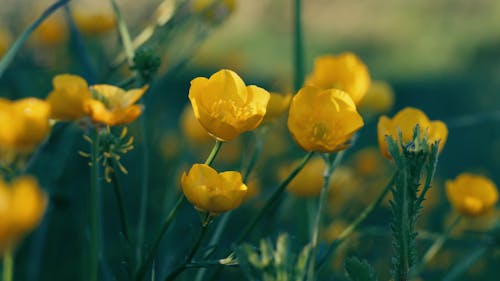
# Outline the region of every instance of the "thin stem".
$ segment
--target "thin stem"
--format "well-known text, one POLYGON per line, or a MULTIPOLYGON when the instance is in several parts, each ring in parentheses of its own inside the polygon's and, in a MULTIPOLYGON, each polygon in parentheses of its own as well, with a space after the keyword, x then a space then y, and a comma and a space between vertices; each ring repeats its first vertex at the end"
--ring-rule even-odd
POLYGON ((187 257, 181 265, 180 265, 165 278, 165 281, 170 281, 175 280, 175 278, 187 268, 187 266, 192 260, 201 244, 202 241, 207 231, 209 225, 212 220, 212 216, 208 213, 206 213, 206 215, 202 225, 201 231, 199 236, 194 245, 191 249, 187 257))
POLYGON ((121 187, 119 183, 118 178, 116 172, 117 171, 115 162, 113 162, 113 170, 114 170, 111 174, 111 179, 115 196, 115 198, 117 202, 119 213, 120 224, 122 233, 128 244, 129 242, 130 244, 130 238, 129 234, 128 229, 124 205, 123 194, 121 187))
POLYGON ((482 257, 487 253, 490 248, 487 244, 474 249, 467 257, 461 259, 447 274, 441 281, 453 281, 463 277, 462 274, 473 265, 482 257))
POLYGON ((11 281, 13 280, 14 266, 14 255, 13 251, 11 247, 8 247, 4 253, 3 258, 3 281, 11 281))
POLYGON ((181 194, 178 199, 171 211, 169 213, 163 224, 161 229, 147 257, 144 261, 140 266, 136 275, 135 280, 138 281, 142 280, 148 268, 152 263, 157 252, 161 242, 173 219, 178 210, 181 205, 185 200, 185 197, 181 194))
POLYGON ((301 16, 302 8, 302 0, 295 0, 294 11, 294 88, 297 92, 301 87, 303 83, 304 79, 304 58, 302 27, 302 14, 301 16))
POLYGON ((23 32, 16 40, 9 50, 4 55, 0 61, 0 77, 2 77, 8 67, 24 43, 29 37, 34 30, 47 18, 58 9, 70 1, 71 0, 61 0, 49 6, 27 29, 26 28, 23 32))
POLYGON ((118 29, 124 48, 126 57, 127 58, 127 62, 130 66, 133 64, 134 50, 129 32, 124 19, 121 13, 120 9, 115 0, 110 0, 113 7, 114 12, 117 19, 118 29))
POLYGON ((90 276, 89 281, 98 281, 98 261, 99 239, 98 235, 99 231, 99 227, 98 223, 99 219, 98 214, 98 194, 99 184, 98 180, 99 174, 98 152, 99 148, 99 133, 97 128, 94 128, 92 135, 91 160, 91 169, 90 200, 91 240, 91 246, 90 267, 89 272, 90 276))
POLYGON ((319 259, 317 264, 315 265, 318 270, 324 263, 331 254, 337 249, 339 245, 347 239, 359 226, 368 216, 368 215, 372 213, 375 208, 379 206, 382 201, 390 190, 394 183, 395 179, 395 174, 373 202, 365 208, 359 216, 345 229, 342 232, 331 244, 325 254, 319 259))
POLYGON ((419 275, 425 267, 433 258, 437 254, 444 244, 449 237, 450 234, 453 230, 460 222, 463 216, 459 215, 458 214, 452 222, 439 237, 431 246, 426 252, 423 257, 421 263, 415 267, 415 269, 410 272, 410 276, 415 277, 419 275))
POLYGON ((216 140, 215 144, 210 153, 208 157, 205 162, 205 164, 210 166, 212 164, 222 145, 222 141, 216 140))

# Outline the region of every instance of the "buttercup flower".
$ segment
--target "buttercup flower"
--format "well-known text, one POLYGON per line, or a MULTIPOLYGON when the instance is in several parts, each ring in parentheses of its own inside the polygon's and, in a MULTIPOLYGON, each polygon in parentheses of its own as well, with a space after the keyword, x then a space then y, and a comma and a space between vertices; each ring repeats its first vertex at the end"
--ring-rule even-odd
POLYGON ((15 101, 11 101, 0 98, 0 122, 4 128, 0 132, 0 146, 4 148, 24 151, 28 151, 38 144, 43 141, 48 134, 50 130, 49 118, 50 114, 50 105, 45 101, 34 98, 27 98, 15 101))
POLYGON ((462 173, 454 180, 448 180, 446 183, 446 193, 449 200, 454 209, 463 214, 469 216, 478 216, 487 212, 493 208, 497 202, 499 197, 496 185, 489 179, 483 176, 466 173, 462 173))
POLYGON ((52 83, 53 83, 53 91, 48 95, 47 100, 50 104, 52 109, 51 118, 66 121, 70 121, 80 119, 87 115, 86 106, 87 101, 91 99, 91 94, 87 82, 79 76, 66 74, 54 76, 52 83))
POLYGON ((358 104, 364 97, 370 86, 370 74, 365 64, 354 54, 350 52, 346 52, 336 56, 332 55, 327 55, 321 56, 315 59, 313 72, 307 77, 305 84, 307 86, 315 86, 323 89, 336 88, 344 91, 350 95, 355 104, 358 104))
POLYGON ((385 139, 385 136, 390 135, 396 140, 398 139, 397 132, 401 130, 404 143, 407 143, 413 139, 413 133, 417 123, 420 127, 421 132, 428 132, 428 141, 431 143, 440 140, 439 150, 441 151, 446 141, 448 133, 448 130, 445 124, 441 121, 430 121, 426 115, 421 110, 411 107, 407 107, 399 111, 391 120, 386 116, 381 116, 379 120, 377 128, 379 145, 383 155, 387 158, 391 159, 385 139))
POLYGON ((191 81, 191 86, 189 92, 189 97, 196 117, 204 128, 213 136, 217 139, 223 141, 228 141, 233 139, 243 132, 255 129, 263 120, 270 95, 267 91, 259 87, 253 85, 247 86, 236 73, 230 70, 222 70, 212 75, 209 79, 202 77, 198 77, 191 81))
POLYGON ((359 112, 365 112, 375 114, 379 113, 383 113, 390 110, 394 103, 394 93, 390 85, 385 82, 381 81, 373 81, 370 87, 365 96, 358 105, 359 112))
POLYGON ((348 94, 340 90, 334 89, 322 90, 315 87, 304 87, 293 98, 290 107, 288 121, 288 127, 295 141, 306 151, 331 152, 342 150, 348 147, 347 143, 355 132, 357 131, 364 125, 363 120, 356 110, 356 106, 348 94))
POLYGON ((106 85, 93 85, 90 90, 93 96, 92 99, 86 101, 85 108, 86 111, 94 122, 102 123, 111 126, 127 124, 132 122, 139 117, 143 110, 143 106, 135 104, 147 90, 148 86, 138 89, 134 89, 126 91, 120 88, 110 85, 106 85))
POLYGON ((270 93, 270 99, 266 110, 266 114, 264 118, 264 121, 269 121, 274 119, 282 115, 289 107, 292 98, 291 94, 284 95, 277 93, 270 93))
POLYGON ((12 247, 26 234, 35 228, 39 223, 44 213, 47 203, 47 199, 45 195, 40 189, 36 180, 31 177, 25 176, 15 180, 9 185, 0 179, 0 256, 5 249, 12 247))
POLYGON ((182 113, 181 118, 181 128, 185 136, 190 140, 196 143, 211 143, 213 139, 212 138, 205 129, 196 118, 193 111, 192 107, 189 105, 187 105, 182 113))
POLYGON ((241 203, 247 192, 247 186, 242 182, 242 178, 240 172, 230 171, 219 173, 208 165, 204 164, 194 164, 191 168, 189 172, 182 175, 181 182, 182 189, 187 199, 199 210, 217 214, 237 208, 241 203))

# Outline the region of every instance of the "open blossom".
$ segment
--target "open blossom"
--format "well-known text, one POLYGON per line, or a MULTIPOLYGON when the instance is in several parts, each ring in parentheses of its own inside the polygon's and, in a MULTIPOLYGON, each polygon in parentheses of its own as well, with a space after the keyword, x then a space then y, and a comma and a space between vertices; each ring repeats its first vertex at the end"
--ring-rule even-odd
POLYGON ((242 178, 240 172, 228 171, 219 173, 208 165, 204 164, 194 164, 188 173, 183 173, 181 180, 182 189, 187 199, 199 210, 217 214, 237 208, 241 203, 247 192, 247 186, 242 182, 242 178))
POLYGON ((479 216, 491 210, 495 205, 499 199, 498 190, 495 184, 489 179, 483 176, 466 173, 459 174, 456 179, 446 181, 446 194, 452 206, 459 212, 468 216, 479 216))
POLYGON ((45 211, 47 200, 46 196, 41 190, 36 180, 31 177, 25 176, 14 180, 9 184, 0 179, 0 257, 4 250, 12 247, 26 234, 33 230, 39 223, 45 211))
POLYGON ((50 131, 49 119, 51 110, 49 104, 42 100, 34 98, 26 98, 15 101, 11 101, 6 99, 0 98, 0 122, 3 126, 0 132, 0 147, 4 149, 12 149, 20 151, 29 151, 44 140, 50 131))
POLYGON ((381 116, 379 120, 377 128, 379 145, 383 155, 390 159, 391 157, 388 151, 387 144, 385 140, 385 136, 389 135, 396 140, 398 139, 398 130, 402 131, 403 143, 407 143, 411 141, 413 137, 413 133, 416 126, 418 124, 422 133, 427 131, 429 144, 439 140, 440 140, 439 150, 441 151, 446 141, 448 134, 448 130, 445 124, 441 121, 430 121, 423 111, 410 107, 406 107, 400 111, 391 119, 386 116, 381 116))
POLYGON ((246 86, 242 79, 234 72, 230 70, 222 70, 212 75, 210 78, 199 77, 192 80, 189 92, 189 98, 191 102, 195 116, 206 130, 217 139, 223 141, 229 141, 246 131, 254 130, 263 120, 270 95, 267 91, 254 85, 246 86))
POLYGON ((339 55, 326 55, 315 58, 314 67, 312 72, 307 78, 305 82, 305 86, 315 86, 324 89, 334 88, 342 90, 350 95, 355 104, 359 104, 370 87, 371 78, 367 67, 358 56, 350 52, 346 52, 339 55))
POLYGON ((324 90, 314 87, 304 87, 293 98, 290 107, 288 121, 288 127, 295 141, 306 151, 331 152, 342 150, 348 147, 347 143, 355 132, 362 128, 364 123, 362 118, 357 111, 354 103, 348 94, 338 89, 332 89, 324 90))

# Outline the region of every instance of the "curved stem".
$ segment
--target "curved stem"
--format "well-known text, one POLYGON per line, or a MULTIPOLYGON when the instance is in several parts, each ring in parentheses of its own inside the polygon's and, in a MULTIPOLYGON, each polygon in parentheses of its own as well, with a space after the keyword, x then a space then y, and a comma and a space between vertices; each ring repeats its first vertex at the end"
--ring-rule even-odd
POLYGON ((222 141, 216 140, 215 144, 210 153, 208 157, 205 162, 205 164, 210 166, 212 164, 222 145, 222 141))
POLYGON ((319 259, 317 264, 315 265, 318 270, 324 263, 331 254, 337 249, 339 245, 347 239, 359 226, 368 216, 368 215, 372 213, 375 208, 379 206, 382 201, 390 190, 393 185, 395 180, 395 176, 393 176, 389 182, 373 202, 365 208, 359 216, 345 229, 342 232, 331 244, 324 255, 319 259))
POLYGON ((5 252, 3 256, 3 269, 2 280, 5 281, 12 281, 13 279, 14 265, 14 256, 13 251, 11 247, 9 247, 5 252))
POLYGON ((99 169, 98 156, 99 150, 99 133, 97 128, 94 128, 92 135, 91 162, 91 173, 90 196, 90 215, 91 225, 90 223, 91 231, 91 246, 90 267, 89 272, 90 276, 89 281, 98 281, 98 259, 99 239, 98 234, 99 230, 98 219, 98 197, 99 181, 98 183, 99 169))

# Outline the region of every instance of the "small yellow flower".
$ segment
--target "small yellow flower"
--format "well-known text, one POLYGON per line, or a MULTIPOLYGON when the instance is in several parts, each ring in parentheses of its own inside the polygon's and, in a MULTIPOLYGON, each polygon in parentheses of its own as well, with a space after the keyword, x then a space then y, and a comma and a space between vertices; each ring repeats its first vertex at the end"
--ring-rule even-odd
POLYGON ((51 117, 58 120, 69 121, 80 119, 87 115, 86 108, 86 102, 91 99, 91 94, 87 82, 79 76, 66 74, 54 76, 52 83, 53 83, 53 91, 48 95, 47 100, 50 104, 52 109, 51 117))
POLYGON ((12 39, 10 33, 5 29, 0 27, 0 58, 5 54, 10 46, 12 39))
POLYGON ((498 191, 496 185, 489 179, 483 176, 466 173, 462 173, 454 180, 448 180, 446 183, 446 194, 452 206, 459 212, 468 216, 479 216, 493 209, 498 200, 498 191))
POLYGON ((191 86, 189 92, 189 97, 196 117, 204 128, 213 136, 217 139, 223 141, 228 141, 235 138, 240 134, 246 131, 254 130, 263 120, 270 95, 267 91, 259 87, 253 85, 247 86, 236 73, 230 70, 222 70, 212 75, 209 79, 202 77, 198 77, 191 81, 191 86))
POLYGON ((191 141, 195 143, 201 144, 212 143, 213 139, 208 133, 205 129, 196 118, 193 111, 192 107, 189 105, 187 105, 182 113, 181 118, 181 128, 185 136, 191 141))
POLYGON ((27 98, 15 101, 11 101, 0 98, 0 122, 3 127, 0 133, 0 144, 5 148, 21 151, 30 151, 37 145, 43 141, 50 131, 49 116, 50 118, 50 105, 45 101, 34 98, 27 98))
POLYGON ((90 10, 76 9, 73 13, 73 17, 78 28, 78 30, 87 35, 97 35, 104 34, 112 30, 116 27, 116 20, 112 11, 98 10, 90 10))
POLYGON ((134 89, 126 91, 120 88, 110 85, 106 85, 93 85, 90 90, 93 95, 92 99, 86 101, 86 110, 93 122, 101 123, 112 126, 127 124, 132 122, 140 116, 143 110, 142 105, 135 104, 147 90, 148 86, 138 89, 134 89))
POLYGON ((0 255, 7 248, 12 247, 26 234, 35 228, 39 223, 45 211, 47 203, 47 198, 38 185, 37 181, 31 177, 25 176, 15 180, 9 185, 0 179, 0 255))
POLYGON ((441 121, 430 121, 426 115, 421 110, 411 107, 407 107, 399 111, 391 120, 386 116, 381 116, 379 120, 377 128, 379 145, 383 155, 387 158, 391 159, 385 139, 385 136, 389 135, 396 140, 398 139, 397 132, 401 130, 403 139, 403 143, 407 143, 411 141, 413 137, 414 128, 418 124, 422 133, 427 131, 428 135, 428 141, 431 143, 440 140, 439 150, 441 151, 446 141, 448 134, 448 130, 445 124, 441 121))
POLYGON ((186 197, 198 210, 205 211, 216 214, 232 210, 238 207, 241 203, 247 192, 247 186, 242 182, 242 178, 240 172, 228 171, 219 173, 208 165, 204 164, 194 164, 188 173, 183 173, 181 180, 182 189, 186 197))
POLYGON ((286 111, 288 110, 292 98, 291 94, 284 95, 277 93, 272 93, 271 91, 270 95, 270 99, 266 110, 266 114, 264 118, 264 121, 270 121, 280 116, 286 111))
POLYGON ((322 90, 315 87, 304 87, 293 97, 289 111, 288 124, 288 128, 296 142, 306 151, 331 152, 342 150, 348 147, 347 143, 355 132, 359 130, 364 124, 363 119, 356 110, 356 106, 348 94, 340 90, 334 89, 322 90))
POLYGON ((350 52, 346 52, 336 56, 332 55, 327 55, 321 56, 315 59, 313 72, 306 79, 305 85, 318 87, 322 89, 336 88, 344 91, 350 95, 355 104, 357 104, 362 100, 369 88, 371 79, 368 69, 358 56, 350 52))
POLYGON ((394 103, 394 93, 390 85, 383 81, 373 81, 368 91, 365 96, 359 104, 358 108, 360 112, 365 112, 373 114, 383 113, 389 111, 392 107, 394 103))
POLYGON ((35 41, 47 46, 53 46, 61 44, 66 42, 68 38, 68 28, 66 22, 64 18, 61 14, 56 14, 49 17, 40 24, 33 34, 33 37, 35 41))

